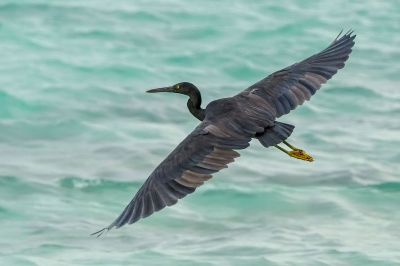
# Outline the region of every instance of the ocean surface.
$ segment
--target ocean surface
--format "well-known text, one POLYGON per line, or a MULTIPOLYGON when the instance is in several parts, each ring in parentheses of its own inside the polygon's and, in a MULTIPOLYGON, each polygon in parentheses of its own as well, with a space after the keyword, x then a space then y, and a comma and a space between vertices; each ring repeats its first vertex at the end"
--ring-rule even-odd
POLYGON ((0 0, 0 266, 45 265, 53 266, 82 265, 338 265, 400 265, 400 1, 287 1, 218 1, 70 0, 0 0), (213 179, 177 204, 133 225, 110 231, 99 238, 91 237, 91 233, 111 223, 120 213, 152 171, 198 123, 186 108, 187 97, 175 94, 145 94, 148 89, 188 81, 197 85, 203 93, 203 107, 214 99, 234 95, 269 74, 303 59, 325 48, 341 30, 352 28, 357 35, 355 47, 346 66, 307 103, 279 120, 297 126, 289 141, 313 155, 316 162, 310 163, 293 159, 274 148, 266 149, 255 140, 229 168, 214 175, 213 179))

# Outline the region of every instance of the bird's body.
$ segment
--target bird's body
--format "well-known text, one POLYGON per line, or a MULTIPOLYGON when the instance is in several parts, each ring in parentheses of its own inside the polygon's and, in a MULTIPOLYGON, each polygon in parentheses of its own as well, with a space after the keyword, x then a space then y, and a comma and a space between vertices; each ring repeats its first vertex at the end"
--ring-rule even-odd
POLYGON ((275 146, 289 155, 296 158, 308 161, 313 161, 311 156, 287 143, 286 140, 292 133, 294 126, 276 121, 281 116, 288 113, 307 100, 329 79, 340 69, 348 58, 356 36, 349 32, 341 37, 337 37, 328 48, 300 62, 276 72, 256 83, 237 95, 212 101, 202 110, 201 105, 201 95, 197 87, 190 83, 186 82, 179 83, 174 86, 151 90, 147 92, 172 92, 184 94, 190 97, 186 105, 190 112, 201 122, 166 158, 151 174, 119 217, 109 226, 95 233, 101 233, 114 227, 118 228, 128 223, 133 223, 167 206, 175 204, 178 200, 195 191, 196 188, 212 177, 211 175, 226 167, 239 155, 238 150, 248 147, 251 140, 256 137, 264 147, 275 146), (278 146, 279 142, 286 144, 293 151, 288 151, 278 146))

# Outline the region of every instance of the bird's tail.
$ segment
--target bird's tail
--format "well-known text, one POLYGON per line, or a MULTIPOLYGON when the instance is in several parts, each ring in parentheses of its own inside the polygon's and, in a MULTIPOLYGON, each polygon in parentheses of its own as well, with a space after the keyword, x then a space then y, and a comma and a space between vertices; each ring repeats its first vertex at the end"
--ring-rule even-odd
POLYGON ((288 124, 279 122, 275 122, 275 124, 273 127, 267 128, 263 134, 257 137, 260 142, 264 147, 268 147, 276 145, 287 139, 291 134, 292 133, 295 126, 288 124))

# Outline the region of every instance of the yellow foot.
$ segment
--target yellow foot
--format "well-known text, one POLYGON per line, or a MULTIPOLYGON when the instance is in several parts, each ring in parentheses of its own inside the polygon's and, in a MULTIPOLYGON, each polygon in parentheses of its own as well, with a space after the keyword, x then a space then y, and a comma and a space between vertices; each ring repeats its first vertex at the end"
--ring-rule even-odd
POLYGON ((314 161, 313 157, 309 155, 304 151, 299 149, 298 149, 288 152, 288 154, 289 156, 302 160, 311 162, 314 161))

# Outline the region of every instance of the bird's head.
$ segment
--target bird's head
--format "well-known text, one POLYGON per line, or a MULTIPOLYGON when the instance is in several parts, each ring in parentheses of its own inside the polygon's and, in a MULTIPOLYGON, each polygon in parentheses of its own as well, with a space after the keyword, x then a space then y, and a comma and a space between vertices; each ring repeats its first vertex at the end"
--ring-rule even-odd
POLYGON ((187 82, 180 82, 182 83, 178 83, 172 86, 159 88, 153 89, 147 91, 148 93, 165 92, 169 92, 178 93, 186 95, 189 95, 195 91, 198 90, 196 86, 191 83, 187 82))
POLYGON ((200 92, 196 86, 191 83, 187 82, 182 82, 176 84, 172 86, 153 89, 147 91, 148 93, 165 92, 170 92, 183 94, 189 96, 188 103, 187 101, 187 106, 190 112, 197 118, 202 121, 205 117, 205 110, 201 108, 201 103, 202 101, 200 92))

